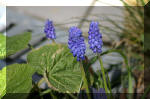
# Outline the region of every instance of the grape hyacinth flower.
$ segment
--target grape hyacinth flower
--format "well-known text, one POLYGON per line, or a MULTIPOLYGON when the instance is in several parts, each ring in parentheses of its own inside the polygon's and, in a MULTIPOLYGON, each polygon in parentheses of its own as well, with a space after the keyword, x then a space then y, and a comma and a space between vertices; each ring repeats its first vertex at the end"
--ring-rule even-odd
POLYGON ((71 49, 71 53, 72 53, 74 57, 77 57, 77 61, 84 60, 85 58, 84 53, 85 55, 86 46, 84 42, 84 39, 82 35, 82 32, 79 28, 75 27, 71 27, 69 30, 69 37, 68 44, 68 48, 71 49))
MULTIPOLYGON (((90 90, 92 99, 107 99, 107 95, 104 88, 101 88, 97 89, 93 87, 90 87, 90 90)), ((88 98, 86 93, 85 95, 85 92, 87 92, 83 90, 81 91, 80 92, 78 96, 78 99, 87 99, 88 98)))
POLYGON ((98 90, 94 88, 92 88, 93 95, 93 99, 107 99, 107 96, 104 89, 103 88, 99 88, 98 90))
POLYGON ((81 60, 84 60, 85 58, 84 53, 85 55, 86 46, 84 42, 84 39, 82 35, 82 31, 78 28, 74 26, 69 29, 69 34, 68 47, 71 51, 72 54, 73 52, 73 56, 76 57, 77 57, 77 61, 81 61, 78 63, 80 63, 80 67, 82 74, 81 72, 83 80, 85 84, 87 93, 88 99, 91 99, 90 96, 89 92, 90 93, 88 86, 89 88, 88 83, 86 77, 86 76, 83 65, 81 60))
POLYGON ((90 24, 89 31, 88 30, 89 36, 88 35, 89 41, 88 42, 90 46, 90 49, 95 53, 97 53, 100 64, 101 69, 102 73, 103 80, 104 82, 104 87, 107 94, 109 91, 107 85, 107 83, 105 73, 105 69, 103 65, 102 58, 101 60, 100 54, 102 51, 102 44, 103 46, 102 38, 102 34, 100 32, 99 27, 99 23, 97 22, 92 21, 90 24))
POLYGON ((88 42, 90 46, 90 49, 95 53, 101 53, 102 51, 102 47, 103 43, 102 40, 102 35, 99 30, 99 23, 97 22, 92 21, 90 24, 89 30, 88 34, 89 32, 88 40, 89 38, 89 42, 88 42))
POLYGON ((48 19, 45 24, 44 33, 45 33, 47 38, 52 39, 56 39, 56 35, 54 25, 53 27, 53 22, 48 19))

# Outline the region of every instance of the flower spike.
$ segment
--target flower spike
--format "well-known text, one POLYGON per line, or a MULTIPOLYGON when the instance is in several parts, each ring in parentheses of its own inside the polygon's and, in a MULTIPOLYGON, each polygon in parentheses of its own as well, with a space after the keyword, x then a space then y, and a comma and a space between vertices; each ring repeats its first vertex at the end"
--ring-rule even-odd
POLYGON ((45 24, 44 33, 45 33, 47 38, 52 39, 56 39, 56 35, 54 25, 53 27, 53 22, 48 19, 45 24))
POLYGON ((76 57, 77 57, 77 61, 84 60, 85 58, 84 53, 85 55, 86 46, 84 42, 84 39, 82 35, 82 32, 79 28, 75 27, 71 27, 69 30, 69 34, 68 47, 71 51, 72 54, 73 52, 73 56, 76 57))
POLYGON ((99 23, 97 22, 92 21, 90 24, 89 30, 88 34, 89 32, 88 40, 89 38, 88 44, 89 42, 90 48, 94 53, 101 53, 102 51, 102 47, 103 43, 102 39, 102 35, 99 30, 99 23))

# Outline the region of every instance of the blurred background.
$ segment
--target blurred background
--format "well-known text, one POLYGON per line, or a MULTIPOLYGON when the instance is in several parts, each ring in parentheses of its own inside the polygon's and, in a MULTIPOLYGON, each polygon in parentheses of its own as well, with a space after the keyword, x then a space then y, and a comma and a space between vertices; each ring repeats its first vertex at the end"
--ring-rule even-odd
MULTIPOLYGON (((148 0, 137 0, 129 1, 131 0, 126 0, 126 2, 122 2, 119 0, 114 1, 116 2, 111 2, 108 0, 105 1, 101 0, 80 0, 82 2, 81 5, 85 3, 89 6, 62 6, 63 7, 57 6, 50 7, 38 6, 14 6, 0 7, 0 32, 6 36, 5 26, 7 30, 7 36, 11 36, 22 33, 26 31, 32 32, 32 39, 30 42, 31 45, 35 45, 36 48, 40 47, 46 44, 50 43, 50 41, 46 40, 43 31, 44 26, 46 19, 52 20, 55 26, 57 39, 56 40, 57 43, 67 43, 68 39, 68 30, 70 26, 78 26, 83 32, 84 37, 86 38, 87 50, 86 54, 88 57, 90 59, 95 56, 88 48, 88 43, 87 41, 89 24, 92 20, 100 22, 100 30, 103 36, 103 40, 104 44, 103 51, 110 49, 117 49, 121 50, 125 53, 128 58, 129 66, 131 66, 133 79, 134 91, 132 92, 139 93, 144 93, 144 8, 140 6, 147 4, 148 0), (3 21, 6 20, 8 21, 3 21)), ((121 92, 122 93, 127 93, 127 83, 128 81, 126 68, 124 64, 123 59, 118 53, 112 53, 102 57, 104 62, 104 66, 107 70, 111 81, 113 93, 121 92)), ((9 57, 8 56, 9 61, 1 60, 0 69, 7 64, 18 63, 22 63, 26 62, 26 57, 27 51, 23 51, 9 57)), ((94 71, 97 72, 99 71, 99 62, 95 62, 92 66, 94 71)), ((36 81, 40 79, 36 74, 33 78, 36 81)), ((150 67, 145 67, 148 72, 150 67)), ((78 4, 79 0, 78 0, 74 4, 78 4)), ((46 86, 43 84, 42 89, 46 86)), ((146 51, 150 51, 148 47, 146 51)), ((148 83, 148 75, 146 79, 148 83)), ((9 5, 10 0, 7 0, 9 5)), ((68 4, 69 5, 69 1, 68 4)))

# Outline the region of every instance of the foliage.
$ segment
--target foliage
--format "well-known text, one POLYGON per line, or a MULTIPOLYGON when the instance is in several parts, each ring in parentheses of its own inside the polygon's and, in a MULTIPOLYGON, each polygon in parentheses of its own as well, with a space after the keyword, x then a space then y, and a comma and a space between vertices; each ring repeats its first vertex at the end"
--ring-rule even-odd
MULTIPOLYGON (((5 67, 0 71, 0 99, 6 94, 6 98, 13 98, 17 99, 18 97, 23 99, 25 98, 29 98, 33 95, 27 93, 37 92, 38 96, 42 98, 48 95, 54 98, 62 98, 66 97, 75 99, 78 98, 79 94, 85 91, 88 92, 87 89, 98 88, 94 90, 101 88, 105 88, 105 92, 112 93, 113 85, 110 80, 108 74, 112 69, 110 68, 106 69, 103 67, 103 63, 99 56, 95 56, 90 59, 85 55, 85 60, 79 63, 76 58, 74 58, 67 46, 68 45, 62 44, 58 44, 53 40, 52 44, 45 45, 39 48, 35 49, 32 46, 32 50, 27 54, 27 62, 23 64, 12 64, 5 67), (91 66, 100 58, 100 64, 102 71, 94 72, 91 66), (38 82, 32 81, 32 77, 35 73, 41 77, 41 78, 38 82), (20 95, 18 96, 7 95, 11 93, 26 93, 25 95, 20 95), (43 89, 40 87, 43 82, 49 86, 45 89, 43 89), (82 78, 81 74, 86 76, 82 78), (62 94, 66 92, 68 94, 62 94)), ((134 93, 134 86, 138 85, 139 79, 144 79, 140 77, 138 80, 136 77, 134 69, 142 74, 143 68, 140 67, 144 65, 144 55, 143 57, 144 49, 144 32, 143 27, 144 29, 144 23, 143 19, 144 15, 143 8, 137 8, 129 7, 127 3, 123 1, 125 5, 125 17, 124 15, 125 20, 121 26, 119 25, 119 21, 113 20, 107 16, 105 17, 106 21, 113 25, 116 29, 113 29, 107 26, 99 26, 102 28, 108 30, 112 32, 117 32, 120 39, 120 41, 113 44, 111 43, 111 49, 107 50, 100 54, 100 56, 106 55, 110 53, 118 53, 124 59, 123 63, 113 64, 114 67, 120 67, 121 71, 119 76, 121 81, 120 82, 124 92, 128 87, 128 93, 134 93), (125 71, 122 71, 123 67, 127 67, 125 71), (137 81, 134 85, 133 80, 136 80, 137 79, 137 81), (120 31, 116 31, 119 29, 120 31)), ((17 35, 11 37, 7 37, 3 35, 0 35, 0 59, 5 59, 11 55, 12 55, 27 48, 31 39, 31 33, 25 31, 25 33, 17 35)), ((143 95, 143 99, 144 99, 150 88, 148 87, 145 94, 143 95)), ((148 52, 149 47, 145 48, 148 52)), ((88 22, 92 20, 90 20, 84 20, 88 22)), ((96 17, 100 17, 97 14, 96 17)), ((132 99, 132 96, 128 97, 132 99)))
POLYGON ((28 44, 31 38, 31 33, 29 32, 24 32, 26 33, 16 35, 11 37, 6 37, 7 40, 6 45, 7 45, 6 48, 7 49, 6 52, 7 56, 14 54, 19 51, 24 49, 28 47, 28 44))
POLYGON ((33 71, 32 67, 26 64, 15 64, 7 66, 7 73, 6 71, 7 79, 7 93, 29 93, 32 87, 32 79, 33 71))
POLYGON ((54 44, 50 45, 48 45, 41 47, 43 48, 32 50, 33 51, 28 54, 27 60, 29 64, 33 67, 37 69, 38 73, 39 73, 45 77, 45 79, 48 79, 50 85, 51 85, 50 87, 57 91, 65 93, 70 93, 79 92, 79 90, 81 83, 81 74, 79 66, 79 63, 73 57, 66 45, 54 44))
POLYGON ((6 55, 6 36, 5 36, 1 34, 0 35, 0 59, 4 58, 6 55))
MULTIPOLYGON (((13 64, 15 65, 9 66, 8 65, 7 70, 6 72, 6 67, 3 68, 0 72, 0 78, 1 76, 0 83, 0 97, 4 96, 6 93, 6 74, 7 76, 7 93, 20 93, 24 92, 28 93, 30 91, 29 88, 31 89, 32 87, 32 75, 30 75, 30 79, 31 80, 24 78, 29 76, 26 75, 26 73, 28 74, 30 72, 31 68, 29 68, 27 69, 25 65, 13 64), (26 87, 25 86, 25 85, 29 84, 30 82, 30 86, 26 87), (21 84, 23 85, 24 82, 24 86, 22 86, 21 86, 17 84, 21 84), (23 72, 26 71, 28 72, 25 73, 23 72), (20 71, 23 70, 24 70, 24 71, 20 71), (15 79, 12 78, 14 77, 15 79), (24 75, 25 77, 23 77, 24 75), (23 67, 20 67, 21 66, 23 67), (15 67, 17 68, 14 68, 15 67), (26 80, 28 81, 25 81, 26 80), (21 81, 23 82, 20 82, 21 81), (19 83, 16 83, 17 82, 19 83)), ((11 37, 7 37, 1 34, 0 35, 0 59, 3 59, 9 56, 10 55, 14 54, 19 51, 25 48, 27 48, 27 44, 28 44, 31 38, 31 33, 27 32, 28 33, 25 33, 17 35, 11 37), (7 38, 7 42, 6 40, 7 38)))
POLYGON ((6 93, 6 67, 5 67, 1 70, 0 71, 0 98, 2 98, 6 93))

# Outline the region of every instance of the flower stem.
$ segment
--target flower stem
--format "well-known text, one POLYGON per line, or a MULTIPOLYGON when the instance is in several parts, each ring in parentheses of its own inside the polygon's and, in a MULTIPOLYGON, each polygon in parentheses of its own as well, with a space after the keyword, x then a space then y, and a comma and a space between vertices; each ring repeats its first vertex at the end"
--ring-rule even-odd
POLYGON ((55 40, 53 39, 47 39, 53 42, 52 43, 52 44, 56 44, 55 40))
POLYGON ((105 68, 104 70, 102 59, 101 60, 99 53, 98 56, 101 68, 103 80, 104 80, 104 87, 107 95, 107 93, 109 93, 107 86, 106 78, 105 73, 105 68))
POLYGON ((112 91, 111 88, 111 84, 108 74, 107 70, 106 72, 106 75, 108 79, 108 84, 110 95, 111 99, 113 99, 112 91))
MULTIPOLYGON (((116 49, 113 49, 106 51, 100 54, 103 55, 114 52, 118 53, 123 57, 124 61, 125 64, 128 72, 128 94, 129 92, 131 97, 133 95, 130 93, 133 93, 133 86, 132 81, 133 79, 131 73, 132 73, 131 68, 128 63, 128 61, 127 56, 120 50, 116 49)), ((133 97, 129 98, 132 99, 132 98, 133 97)))
POLYGON ((82 75, 82 78, 84 82, 86 87, 86 91, 88 98, 89 99, 91 99, 90 94, 88 83, 86 77, 86 76, 82 62, 81 60, 80 62, 80 67, 82 75))
POLYGON ((56 43, 54 39, 51 39, 53 44, 55 44, 56 43))

